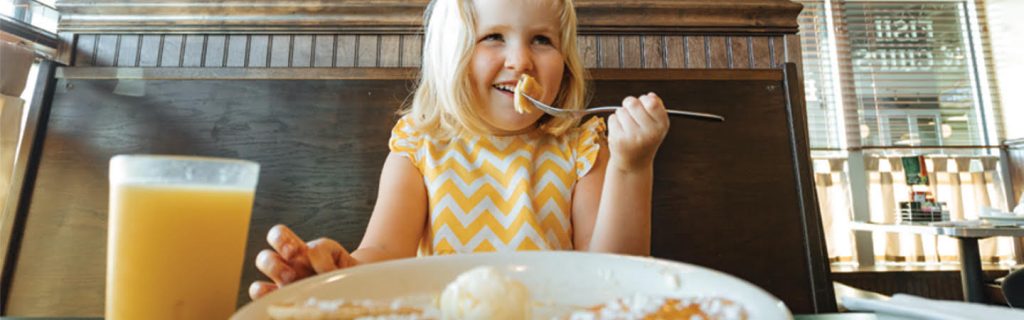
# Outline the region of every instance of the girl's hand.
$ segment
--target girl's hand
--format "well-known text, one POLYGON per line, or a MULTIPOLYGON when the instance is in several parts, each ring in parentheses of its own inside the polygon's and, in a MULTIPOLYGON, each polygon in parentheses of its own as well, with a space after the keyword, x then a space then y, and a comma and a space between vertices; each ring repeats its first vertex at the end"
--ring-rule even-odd
POLYGON ((633 171, 653 166, 653 160, 657 150, 666 135, 670 125, 667 112, 661 99, 653 93, 649 93, 640 97, 639 99, 631 96, 624 99, 621 108, 608 118, 609 131, 608 136, 608 142, 611 155, 609 161, 609 169, 625 171, 633 171))
POLYGON ((249 290, 250 297, 254 300, 290 283, 313 275, 353 266, 357 263, 349 254, 347 250, 336 241, 326 238, 322 238, 305 243, 287 227, 279 224, 272 227, 268 233, 267 239, 273 250, 267 249, 260 252, 256 259, 256 267, 274 282, 256 281, 250 285, 249 290))

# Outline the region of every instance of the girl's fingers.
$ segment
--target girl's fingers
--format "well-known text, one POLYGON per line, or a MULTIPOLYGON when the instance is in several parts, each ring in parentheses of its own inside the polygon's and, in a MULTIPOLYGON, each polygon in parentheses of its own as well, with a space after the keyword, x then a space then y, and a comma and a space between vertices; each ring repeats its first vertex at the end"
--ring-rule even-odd
POLYGON ((337 242, 331 239, 325 238, 321 238, 308 243, 310 264, 315 272, 319 274, 332 271, 345 266, 343 262, 347 260, 348 253, 346 249, 337 242), (346 259, 340 259, 344 257, 346 259))
POLYGON ((261 281, 254 281, 250 286, 248 290, 251 299, 255 300, 277 289, 279 287, 271 282, 261 281))
POLYGON ((256 259, 256 265, 259 270, 276 284, 280 286, 290 283, 297 278, 297 272, 274 251, 267 249, 260 251, 256 259))
POLYGON ((622 108, 619 108, 615 113, 619 115, 619 120, 623 128, 627 132, 632 132, 635 127, 636 129, 639 125, 637 119, 634 119, 633 112, 631 109, 637 107, 634 105, 639 104, 639 100, 634 97, 630 96, 623 100, 622 104, 622 108))
POLYGON ((634 97, 628 97, 623 102, 623 109, 627 110, 636 124, 639 130, 646 130, 655 121, 651 114, 648 111, 641 100, 634 97))
POLYGON ((622 128, 621 124, 620 124, 616 114, 617 114, 617 110, 615 113, 613 113, 608 117, 607 122, 608 127, 609 135, 613 133, 617 135, 621 132, 622 128))
POLYGON ((667 119, 668 117, 667 112, 661 99, 654 93, 652 92, 640 97, 641 102, 648 114, 652 116, 653 119, 667 119))
POLYGON ((302 255, 307 249, 306 244, 289 228, 281 224, 279 224, 274 226, 269 230, 267 238, 268 242, 281 256, 284 260, 291 260, 302 255))

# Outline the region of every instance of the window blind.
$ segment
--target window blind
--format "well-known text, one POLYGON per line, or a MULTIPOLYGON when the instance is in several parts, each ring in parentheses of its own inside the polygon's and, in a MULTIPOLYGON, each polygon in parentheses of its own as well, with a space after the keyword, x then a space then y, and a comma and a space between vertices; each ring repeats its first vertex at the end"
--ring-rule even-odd
POLYGON ((838 133, 848 132, 850 144, 871 147, 912 146, 980 146, 998 143, 999 112, 998 97, 990 86, 993 73, 990 62, 988 39, 978 27, 984 20, 983 2, 963 0, 901 1, 864 0, 856 1, 824 0, 800 0, 805 7, 800 20, 811 148, 830 148, 839 140, 838 133))
POLYGON ((828 15, 825 14, 826 4, 824 0, 801 0, 804 7, 798 18, 803 67, 803 71, 810 145, 812 149, 837 150, 843 147, 841 142, 844 138, 840 131, 841 109, 840 99, 838 87, 839 81, 835 64, 837 60, 833 50, 834 37, 829 36, 828 31, 830 27, 828 15))

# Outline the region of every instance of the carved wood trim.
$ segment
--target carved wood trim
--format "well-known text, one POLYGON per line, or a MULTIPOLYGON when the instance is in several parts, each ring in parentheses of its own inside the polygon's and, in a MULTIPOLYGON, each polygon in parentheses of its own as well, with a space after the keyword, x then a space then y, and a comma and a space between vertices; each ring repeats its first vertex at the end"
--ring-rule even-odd
MULTIPOLYGON (((421 59, 422 34, 355 35, 343 34, 78 34, 73 60, 69 65, 78 67, 209 68, 275 68, 376 67, 389 68, 418 67, 421 59)), ((633 34, 629 35, 588 35, 579 37, 578 44, 585 67, 610 69, 627 68, 662 69, 777 69, 780 63, 793 61, 784 55, 788 44, 782 35, 730 36, 708 35, 659 35, 633 34)))
MULTIPOLYGON (((56 5, 62 14, 59 30, 63 32, 88 33, 355 33, 371 34, 421 33, 422 15, 428 0, 352 0, 327 2, 317 1, 229 0, 212 2, 196 0, 159 1, 155 0, 63 0, 56 5)), ((580 21, 580 34, 659 33, 663 32, 724 33, 748 34, 769 33, 797 33, 797 18, 802 6, 787 0, 644 0, 632 1, 610 0, 579 0, 576 5, 580 21)))

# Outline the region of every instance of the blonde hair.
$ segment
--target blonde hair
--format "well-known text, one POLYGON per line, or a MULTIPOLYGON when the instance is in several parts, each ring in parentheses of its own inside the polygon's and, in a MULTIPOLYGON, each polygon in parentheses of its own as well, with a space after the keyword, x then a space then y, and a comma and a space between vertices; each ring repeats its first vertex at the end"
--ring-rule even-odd
MULTIPOLYGON (((490 134, 494 129, 482 119, 474 102, 471 80, 469 76, 470 60, 476 44, 476 15, 472 0, 432 0, 425 11, 424 24, 425 35, 420 79, 410 104, 401 110, 399 114, 411 116, 413 125, 440 138, 447 138, 461 134, 490 134)), ((564 60, 565 67, 560 90, 553 104, 568 109, 580 109, 584 107, 586 96, 586 76, 577 47, 577 20, 572 0, 561 0, 561 10, 559 14, 561 26, 560 50, 564 60)), ((571 118, 555 118, 545 114, 538 122, 540 131, 557 136, 576 126, 579 120, 571 118)))

